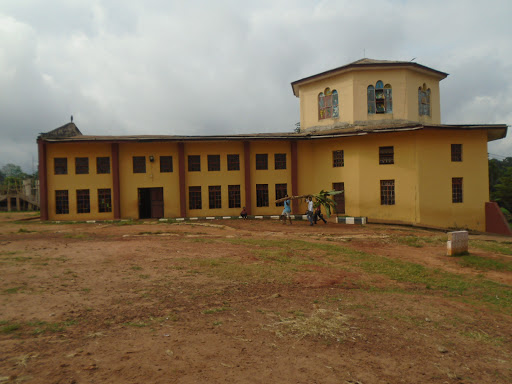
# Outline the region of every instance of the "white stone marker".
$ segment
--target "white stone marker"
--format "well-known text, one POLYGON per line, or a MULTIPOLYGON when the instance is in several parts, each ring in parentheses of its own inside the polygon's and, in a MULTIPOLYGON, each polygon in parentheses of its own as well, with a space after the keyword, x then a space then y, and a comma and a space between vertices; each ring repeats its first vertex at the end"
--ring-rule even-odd
POLYGON ((457 231, 448 233, 447 250, 447 255, 450 256, 462 254, 468 252, 468 241, 469 239, 467 231, 457 231))

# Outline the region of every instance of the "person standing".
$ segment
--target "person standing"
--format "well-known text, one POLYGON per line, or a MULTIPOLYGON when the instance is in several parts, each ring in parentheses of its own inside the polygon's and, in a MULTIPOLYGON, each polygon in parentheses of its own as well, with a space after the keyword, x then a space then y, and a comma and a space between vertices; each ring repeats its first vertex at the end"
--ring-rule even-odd
POLYGON ((325 224, 327 224, 326 220, 325 220, 321 211, 321 205, 318 205, 315 210, 314 213, 314 224, 317 224, 317 222, 320 218, 324 223, 325 224))
POLYGON ((289 199, 287 194, 286 193, 285 198, 287 198, 284 202, 284 208, 282 212, 281 217, 283 220, 283 225, 287 224, 286 223, 286 219, 288 218, 291 226, 292 223, 291 218, 291 216, 290 199, 289 199))
POLYGON ((308 196, 307 201, 306 199, 308 205, 307 212, 307 217, 310 223, 310 227, 314 225, 313 220, 313 214, 314 216, 313 209, 313 204, 312 197, 310 196, 308 196))

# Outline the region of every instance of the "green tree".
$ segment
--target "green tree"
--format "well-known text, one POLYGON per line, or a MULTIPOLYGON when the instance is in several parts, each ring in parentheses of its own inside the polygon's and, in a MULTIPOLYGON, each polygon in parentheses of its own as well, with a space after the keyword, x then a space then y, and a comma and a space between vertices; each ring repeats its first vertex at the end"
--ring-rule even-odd
POLYGON ((506 208, 509 212, 512 211, 512 167, 508 167, 508 168, 504 175, 499 178, 499 183, 494 186, 495 190, 493 193, 493 199, 498 202, 501 207, 506 208))
POLYGON ((10 163, 7 164, 1 168, 1 172, 7 177, 21 178, 22 179, 26 177, 27 176, 22 170, 20 166, 10 163))

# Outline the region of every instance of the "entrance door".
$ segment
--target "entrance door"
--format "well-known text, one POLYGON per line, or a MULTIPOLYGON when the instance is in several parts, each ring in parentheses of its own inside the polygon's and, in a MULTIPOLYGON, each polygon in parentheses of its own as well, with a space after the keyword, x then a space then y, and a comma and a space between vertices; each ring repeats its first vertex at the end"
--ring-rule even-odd
POLYGON ((338 191, 343 191, 343 193, 339 194, 333 196, 333 200, 336 202, 336 206, 335 210, 337 214, 345 214, 345 200, 344 185, 343 181, 338 183, 333 183, 333 190, 338 191))
POLYGON ((156 188, 139 188, 138 191, 139 219, 151 218, 161 218, 164 216, 163 197, 163 187, 158 187, 156 188))

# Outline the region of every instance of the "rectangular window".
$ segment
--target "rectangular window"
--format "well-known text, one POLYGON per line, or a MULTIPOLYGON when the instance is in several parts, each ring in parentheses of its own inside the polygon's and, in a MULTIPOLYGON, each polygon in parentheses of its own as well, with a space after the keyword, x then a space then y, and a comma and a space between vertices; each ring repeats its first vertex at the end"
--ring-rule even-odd
POLYGON ((111 189, 98 189, 98 211, 101 212, 112 212, 111 195, 111 189))
POLYGON ((97 157, 96 160, 97 170, 97 174, 109 174, 110 172, 110 158, 108 157, 97 157))
POLYGON ((77 206, 77 213, 89 213, 90 211, 90 200, 89 189, 84 189, 82 190, 77 190, 76 192, 77 206))
POLYGON ((160 156, 160 172, 163 173, 173 172, 173 160, 172 156, 160 156))
POLYGON ((209 208, 212 209, 216 209, 221 208, 221 186, 209 186, 209 208))
POLYGON ((275 169, 278 170, 282 170, 286 169, 287 164, 286 163, 286 154, 282 153, 277 153, 274 155, 275 159, 275 169))
POLYGON ((189 209, 202 209, 201 188, 201 186, 193 186, 189 187, 189 209))
POLYGON ((344 186, 344 182, 338 182, 332 184, 332 189, 336 191, 343 191, 343 193, 339 194, 333 196, 333 200, 335 201, 336 205, 335 210, 337 214, 345 214, 345 201, 344 186))
POLYGON ((395 205, 395 181, 393 180, 381 180, 380 183, 381 205, 395 205))
MULTIPOLYGON (((287 184, 285 183, 283 184, 276 184, 275 187, 275 199, 277 200, 282 198, 286 196, 287 194, 287 184)), ((281 203, 276 203, 276 206, 284 206, 284 202, 279 202, 281 203)))
POLYGON ((133 159, 133 173, 146 173, 146 160, 145 156, 134 156, 133 159))
POLYGON ((228 154, 227 157, 227 167, 228 171, 236 170, 240 170, 240 166, 239 155, 237 154, 228 154))
POLYGON ((387 146, 383 147, 379 147, 379 164, 394 164, 394 147, 392 146, 387 146))
POLYGON ((344 151, 342 150, 332 151, 333 167, 344 167, 344 151))
POLYGON ((69 212, 69 205, 68 190, 57 190, 55 191, 56 201, 56 214, 68 214, 69 212))
POLYGON ((269 205, 268 184, 256 184, 256 199, 257 207, 268 207, 269 205))
POLYGON ((452 202, 455 203, 462 203, 463 201, 463 178, 452 178, 452 202))
POLYGON ((188 158, 188 171, 191 172, 198 172, 201 170, 200 163, 200 155, 189 155, 188 158))
POLYGON ((256 154, 256 170, 267 170, 268 168, 268 154, 256 154))
POLYGON ((89 172, 89 165, 88 158, 86 157, 76 157, 75 160, 75 174, 88 174, 89 172))
POLYGON ((208 164, 208 171, 220 171, 220 155, 209 155, 207 156, 208 164))
POLYGON ((462 160, 462 144, 451 144, 451 161, 454 162, 461 162, 462 160))
POLYGON ((54 158, 54 174, 57 175, 62 175, 67 174, 67 158, 54 158))
POLYGON ((240 208, 241 206, 241 200, 240 185, 228 185, 228 194, 229 208, 240 208))

